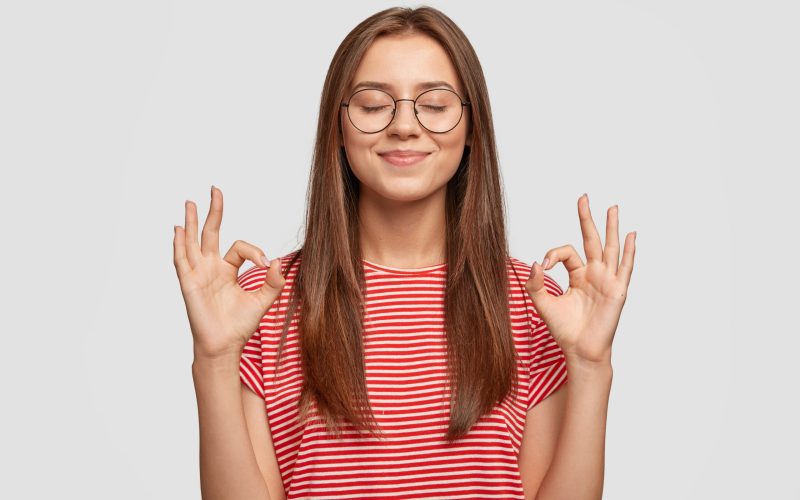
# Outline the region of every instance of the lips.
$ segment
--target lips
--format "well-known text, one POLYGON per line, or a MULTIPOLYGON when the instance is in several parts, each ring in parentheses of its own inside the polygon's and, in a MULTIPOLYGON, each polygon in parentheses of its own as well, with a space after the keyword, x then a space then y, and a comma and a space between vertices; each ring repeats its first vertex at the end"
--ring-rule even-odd
POLYGON ((420 151, 414 151, 408 150, 404 151, 400 150, 394 150, 378 154, 388 162, 396 166, 407 166, 415 164, 421 161, 431 153, 420 151))

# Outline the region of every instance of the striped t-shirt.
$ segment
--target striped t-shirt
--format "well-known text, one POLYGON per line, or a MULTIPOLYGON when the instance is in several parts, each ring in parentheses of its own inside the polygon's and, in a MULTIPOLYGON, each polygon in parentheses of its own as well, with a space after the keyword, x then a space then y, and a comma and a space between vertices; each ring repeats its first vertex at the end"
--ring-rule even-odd
MULTIPOLYGON (((275 376, 276 355, 297 263, 289 274, 285 272, 296 251, 282 258, 282 271, 287 282, 278 299, 263 316, 259 327, 245 345, 240 361, 240 380, 265 400, 268 421, 287 499, 360 499, 371 498, 446 499, 485 498, 524 499, 517 460, 527 412, 567 381, 566 358, 537 313, 524 287, 532 268, 511 256, 508 262, 510 319, 518 358, 519 391, 515 400, 512 393, 473 426, 466 435, 449 445, 444 437, 449 421, 449 395, 441 389, 447 385, 447 360, 444 328, 444 296, 447 263, 418 269, 396 269, 363 260, 365 286, 364 354, 368 396, 377 421, 388 440, 382 442, 371 436, 334 438, 318 418, 309 418, 304 427, 300 422, 298 405, 302 379, 298 346, 297 315, 292 320, 281 356, 281 368, 275 376)), ((258 289, 265 281, 266 269, 253 266, 237 278, 240 286, 249 291, 258 289)), ((545 274, 545 288, 553 295, 563 294, 557 283, 545 274)))

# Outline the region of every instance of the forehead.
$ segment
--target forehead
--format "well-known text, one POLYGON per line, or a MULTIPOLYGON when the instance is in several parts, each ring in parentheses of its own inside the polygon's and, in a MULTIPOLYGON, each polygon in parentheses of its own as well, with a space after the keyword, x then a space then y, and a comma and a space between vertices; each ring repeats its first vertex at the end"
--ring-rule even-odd
POLYGON ((397 35, 378 37, 366 51, 350 82, 350 90, 353 91, 359 83, 365 81, 385 83, 386 90, 399 94, 410 94, 424 87, 423 83, 437 81, 449 83, 457 92, 462 93, 457 71, 444 49, 435 39, 423 34, 397 35))

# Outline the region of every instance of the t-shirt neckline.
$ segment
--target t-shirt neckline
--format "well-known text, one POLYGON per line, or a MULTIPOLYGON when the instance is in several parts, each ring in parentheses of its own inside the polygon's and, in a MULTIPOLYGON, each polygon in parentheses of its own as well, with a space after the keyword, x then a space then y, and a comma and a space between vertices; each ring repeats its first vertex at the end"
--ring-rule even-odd
POLYGON ((365 266, 382 271, 399 274, 423 274, 440 270, 446 268, 447 262, 419 268, 400 268, 388 266, 372 262, 362 258, 361 259, 365 266))

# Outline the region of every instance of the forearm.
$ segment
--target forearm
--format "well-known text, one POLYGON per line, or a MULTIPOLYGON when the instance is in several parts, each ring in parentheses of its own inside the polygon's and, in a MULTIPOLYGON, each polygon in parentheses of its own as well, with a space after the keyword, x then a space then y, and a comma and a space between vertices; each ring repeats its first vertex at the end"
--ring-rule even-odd
POLYGON ((576 362, 567 357, 568 382, 565 386, 567 393, 566 412, 551 465, 542 481, 535 500, 596 500, 602 498, 604 475, 605 436, 609 397, 612 379, 612 368, 610 362, 597 364, 576 362))
POLYGON ((207 500, 224 500, 228 499, 245 500, 270 500, 270 495, 259 468, 251 443, 244 414, 239 376, 238 357, 213 360, 195 358, 192 369, 198 407, 200 442, 200 476, 202 499, 207 500))

